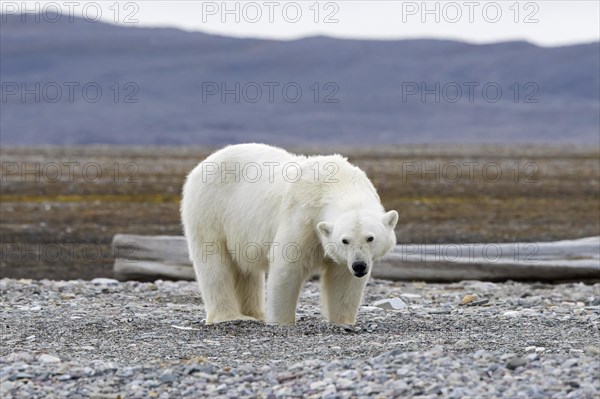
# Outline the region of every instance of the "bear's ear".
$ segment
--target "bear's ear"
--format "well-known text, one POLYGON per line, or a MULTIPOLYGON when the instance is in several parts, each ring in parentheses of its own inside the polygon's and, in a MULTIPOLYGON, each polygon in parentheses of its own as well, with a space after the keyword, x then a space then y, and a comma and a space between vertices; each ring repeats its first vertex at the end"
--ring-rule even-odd
POLYGON ((330 223, 325 222, 321 222, 317 224, 317 229, 321 235, 325 238, 329 238, 331 236, 333 229, 333 225, 330 223))
POLYGON ((393 210, 388 212, 384 215, 384 224, 389 227, 393 229, 396 225, 398 221, 399 216, 397 212, 398 211, 393 210))

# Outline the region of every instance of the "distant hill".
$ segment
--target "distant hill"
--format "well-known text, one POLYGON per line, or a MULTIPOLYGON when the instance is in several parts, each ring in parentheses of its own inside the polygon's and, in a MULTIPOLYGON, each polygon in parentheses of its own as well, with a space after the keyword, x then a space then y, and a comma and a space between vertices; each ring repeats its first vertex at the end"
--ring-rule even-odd
POLYGON ((251 141, 285 144, 316 143, 370 145, 391 143, 462 142, 532 143, 598 143, 600 117, 600 43, 547 48, 521 42, 475 45, 454 41, 424 40, 377 41, 314 37, 291 41, 240 39, 172 29, 127 27, 76 20, 71 24, 65 17, 58 23, 23 21, 17 16, 3 15, 0 39, 0 61, 2 88, 0 128, 2 144, 220 144, 251 141), (238 103, 233 92, 220 99, 221 84, 232 90, 240 83, 238 103), (421 83, 431 90, 439 82, 439 89, 421 98, 421 83), (294 103, 298 87, 303 95, 294 103), (100 87, 103 96, 93 102, 100 87), (457 87, 462 88, 462 97, 457 98, 457 87), (495 103, 498 87, 503 93, 495 103), (24 95, 22 89, 38 91, 24 95), (469 84, 475 97, 469 99, 469 84), (262 97, 257 98, 257 88, 262 89, 262 97))

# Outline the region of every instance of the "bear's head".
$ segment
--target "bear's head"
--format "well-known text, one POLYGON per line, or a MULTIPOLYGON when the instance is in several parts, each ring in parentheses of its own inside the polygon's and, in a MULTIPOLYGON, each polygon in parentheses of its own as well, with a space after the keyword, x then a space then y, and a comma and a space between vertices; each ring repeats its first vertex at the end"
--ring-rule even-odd
POLYGON ((398 220, 398 214, 395 210, 386 213, 369 210, 360 210, 343 213, 333 223, 327 222, 318 223, 317 228, 325 254, 338 263, 345 264, 353 275, 360 278, 370 273, 374 261, 386 255, 396 244, 396 239, 394 228, 398 220))

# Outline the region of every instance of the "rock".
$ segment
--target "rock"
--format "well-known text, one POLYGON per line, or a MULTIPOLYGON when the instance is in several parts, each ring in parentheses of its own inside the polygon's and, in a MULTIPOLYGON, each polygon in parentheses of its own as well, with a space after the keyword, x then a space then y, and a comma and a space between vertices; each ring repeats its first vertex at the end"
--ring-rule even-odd
POLYGON ((399 298, 395 297, 396 298, 390 298, 379 300, 373 303, 373 306, 383 309, 390 310, 397 310, 406 308, 408 305, 399 298))
POLYGON ((325 388, 327 385, 327 383, 323 381, 315 381, 310 384, 310 389, 313 390, 319 390, 325 388))
POLYGON ((323 398, 330 398, 334 395, 336 394, 337 390, 335 385, 333 384, 328 384, 322 394, 323 398))
POLYGON ((8 362, 17 362, 21 361, 26 363, 30 363, 34 360, 34 356, 28 352, 14 352, 10 354, 6 358, 8 362))
POLYGON ((6 394, 8 393, 15 387, 15 383, 11 381, 3 381, 0 385, 0 392, 4 393, 2 394, 6 394))
POLYGON ((431 355, 442 354, 444 351, 444 347, 441 345, 436 345, 427 351, 425 352, 429 355, 431 355))
POLYGON ((33 378, 33 375, 28 373, 24 373, 20 372, 22 373, 17 373, 10 376, 8 380, 13 381, 23 379, 29 379, 33 378))
POLYGON ((194 364, 192 365, 186 366, 183 371, 183 374, 187 375, 198 372, 206 372, 204 367, 196 364, 194 364))
POLYGON ((522 314, 518 311, 512 310, 511 311, 507 311, 503 313, 503 316, 506 317, 518 317, 522 314))
POLYGON ((43 354, 38 357, 38 361, 42 363, 57 363, 61 362, 60 358, 47 354, 43 354))
POLYGON ((91 283, 95 285, 115 286, 119 285, 119 281, 114 279, 106 278, 95 278, 91 280, 91 283))
POLYGON ((336 386, 340 389, 346 389, 351 387, 354 385, 354 381, 351 380, 346 378, 340 377, 342 378, 338 378, 335 382, 336 386))
POLYGON ((275 396, 280 398, 287 397, 294 395, 294 392, 292 388, 290 387, 283 387, 276 391, 275 396))
POLYGON ((470 295, 465 295, 462 299, 460 303, 461 305, 465 305, 474 301, 478 298, 476 297, 478 296, 469 294, 470 295))
POLYGON ((592 356, 596 356, 600 355, 600 347, 593 345, 589 345, 584 349, 584 353, 585 353, 592 356))
POLYGON ((578 364, 578 359, 574 358, 570 358, 572 359, 569 359, 564 362, 563 361, 562 367, 567 369, 572 367, 578 364))
POLYGON ((519 357, 514 357, 507 361, 506 367, 510 370, 514 370, 518 368, 518 367, 522 367, 526 365, 527 364, 527 360, 523 358, 519 357))
POLYGON ((436 308, 434 309, 429 309, 428 312, 430 314, 449 314, 451 313, 451 309, 436 308))
POLYGON ((341 377, 349 379, 355 381, 361 378, 359 373, 355 370, 346 370, 340 374, 341 377))
POLYGON ((125 368, 120 368, 115 374, 115 376, 120 377, 129 377, 133 376, 134 372, 134 369, 131 367, 123 367, 125 368))
POLYGON ((177 380, 176 376, 172 374, 166 373, 167 374, 162 374, 159 379, 163 383, 172 383, 176 381, 177 380))
POLYGON ((482 299, 476 300, 472 302, 467 304, 467 306, 480 306, 489 303, 489 298, 486 298, 482 299))
POLYGON ((156 388, 161 385, 161 381, 158 381, 153 379, 151 380, 147 380, 143 382, 142 386, 148 388, 156 388))

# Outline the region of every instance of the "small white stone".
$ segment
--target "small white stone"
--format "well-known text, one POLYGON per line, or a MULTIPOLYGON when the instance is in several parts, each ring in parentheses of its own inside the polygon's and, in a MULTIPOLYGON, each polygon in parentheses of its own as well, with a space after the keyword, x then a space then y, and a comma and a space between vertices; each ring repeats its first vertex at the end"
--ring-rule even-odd
POLYGON ((378 307, 383 309, 392 310, 390 309, 397 310, 402 309, 407 307, 408 305, 405 303, 399 298, 387 298, 389 299, 385 299, 379 300, 373 303, 373 306, 378 307))
POLYGON ((61 361, 58 357, 47 354, 43 354, 39 356, 38 360, 43 363, 58 363, 61 361))
POLYGON ((520 312, 512 310, 513 311, 507 311, 503 313, 503 316, 508 317, 519 317, 521 315, 520 312))
POLYGON ((442 345, 435 345, 429 350, 425 353, 432 354, 442 354, 444 351, 444 349, 442 345))
POLYGON ((327 384, 327 383, 323 381, 316 381, 310 384, 310 389, 313 390, 318 390, 323 388, 328 385, 327 384))
POLYGON ((279 397, 287 397, 293 395, 293 391, 291 387, 283 387, 276 392, 276 396, 279 397))
POLYGON ((340 388, 341 389, 345 389, 352 386, 355 383, 351 380, 346 378, 341 377, 336 380, 336 386, 340 388))

